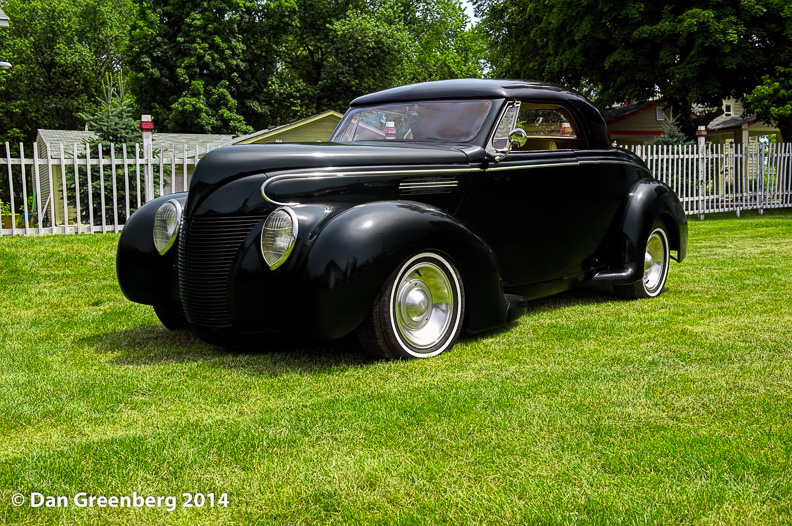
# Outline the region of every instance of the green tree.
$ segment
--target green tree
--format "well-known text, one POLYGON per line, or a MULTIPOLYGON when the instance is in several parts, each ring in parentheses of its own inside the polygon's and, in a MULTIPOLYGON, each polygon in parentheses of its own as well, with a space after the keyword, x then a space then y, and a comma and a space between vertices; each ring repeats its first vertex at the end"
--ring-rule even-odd
POLYGON ((278 109, 277 121, 281 123, 295 117, 302 117, 327 109, 345 110, 351 100, 359 95, 408 83, 449 78, 480 76, 483 69, 484 44, 480 35, 467 27, 468 20, 459 0, 387 0, 373 1, 298 0, 295 22, 291 29, 287 45, 280 56, 283 64, 270 87, 271 98, 278 109))
POLYGON ((138 123, 132 116, 132 105, 128 95, 128 84, 121 71, 114 74, 107 74, 101 88, 102 97, 97 97, 99 104, 92 113, 79 113, 80 117, 85 120, 89 130, 96 133, 98 139, 90 143, 93 145, 100 143, 107 145, 113 144, 120 145, 125 143, 130 145, 139 142, 141 138, 138 123))
MULTIPOLYGON (((498 1, 478 0, 477 7, 489 41, 492 64, 496 75, 561 82, 584 90, 602 106, 626 100, 645 100, 661 94, 670 104, 684 132, 690 137, 701 122, 693 116, 693 105, 719 106, 723 99, 730 96, 741 97, 754 87, 756 79, 769 72, 778 59, 789 56, 792 13, 788 0, 727 0, 716 3, 702 0, 661 2, 646 0, 502 0, 498 1)), ((709 112, 704 119, 715 118, 709 112)))
POLYGON ((94 95, 99 91, 105 75, 119 69, 122 62, 121 53, 134 13, 132 0, 4 0, 1 7, 11 20, 10 26, 0 31, 0 48, 3 58, 12 64, 11 69, 0 71, 0 141, 33 141, 38 128, 80 129, 84 125, 79 114, 90 109, 94 95))
POLYGON ((758 118, 764 122, 778 127, 785 143, 792 142, 792 67, 779 67, 775 68, 774 74, 764 76, 761 84, 745 97, 744 113, 756 113, 758 118))
POLYGON ((651 143, 655 145, 677 145, 692 144, 692 141, 689 141, 687 137, 681 130, 678 125, 676 117, 672 118, 668 118, 664 118, 662 134, 656 137, 651 143))
POLYGON ((140 110, 151 114, 156 126, 162 131, 209 133, 245 133, 254 127, 265 127, 270 120, 271 106, 268 99, 268 85, 279 64, 277 54, 291 26, 295 8, 292 0, 138 0, 138 17, 132 28, 128 53, 131 75, 131 89, 140 110))
MULTIPOLYGON (((95 133, 97 138, 86 142, 86 147, 93 159, 98 158, 101 150, 103 159, 112 158, 111 149, 116 159, 122 158, 125 144, 128 157, 135 155, 135 143, 142 142, 138 122, 132 116, 132 102, 128 94, 127 82, 121 70, 114 74, 107 74, 101 86, 101 96, 95 98, 98 102, 93 111, 78 114, 85 121, 89 130, 95 133)), ((94 178, 90 187, 93 207, 93 217, 99 219, 103 215, 108 223, 113 221, 113 208, 107 206, 102 210, 100 197, 102 192, 101 182, 98 178, 94 178)), ((88 199, 89 187, 83 183, 80 187, 81 212, 83 221, 89 221, 88 199)), ((119 202, 123 203, 127 195, 123 170, 116 173, 116 195, 119 202)), ((75 190, 72 167, 67 166, 68 198, 73 203, 75 190)), ((113 197, 112 180, 105 182, 104 195, 105 203, 112 203, 113 197)), ((130 202, 136 202, 138 188, 134 185, 128 189, 130 202)), ((125 210, 120 207, 118 212, 121 223, 127 220, 125 210)), ((107 180, 112 177, 112 171, 106 175, 107 180)))

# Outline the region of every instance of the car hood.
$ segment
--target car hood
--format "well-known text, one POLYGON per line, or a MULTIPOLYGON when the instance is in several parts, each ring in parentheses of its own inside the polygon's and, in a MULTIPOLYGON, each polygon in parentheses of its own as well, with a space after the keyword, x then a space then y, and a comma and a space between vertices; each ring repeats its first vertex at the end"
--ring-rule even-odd
POLYGON ((407 166, 457 164, 469 165, 474 152, 484 152, 481 148, 462 145, 395 143, 384 145, 373 143, 355 144, 321 143, 238 145, 221 148, 207 153, 198 163, 189 186, 190 203, 192 208, 214 189, 233 180, 252 175, 260 175, 293 170, 369 166, 407 166))

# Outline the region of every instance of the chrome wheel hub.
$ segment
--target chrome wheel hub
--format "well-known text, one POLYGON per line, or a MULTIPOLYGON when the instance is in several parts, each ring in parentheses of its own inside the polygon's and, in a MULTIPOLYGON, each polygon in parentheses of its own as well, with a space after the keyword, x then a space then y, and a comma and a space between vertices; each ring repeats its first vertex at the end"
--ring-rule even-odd
POLYGON ((394 305, 395 321, 399 332, 406 342, 418 349, 428 349, 442 341, 452 321, 455 301, 452 285, 447 275, 436 265, 430 262, 419 262, 408 269, 395 286, 394 305))
POLYGON ((653 293, 658 287, 662 285, 666 262, 666 244, 660 233, 656 230, 650 237, 647 243, 644 262, 644 274, 643 279, 646 290, 653 293))

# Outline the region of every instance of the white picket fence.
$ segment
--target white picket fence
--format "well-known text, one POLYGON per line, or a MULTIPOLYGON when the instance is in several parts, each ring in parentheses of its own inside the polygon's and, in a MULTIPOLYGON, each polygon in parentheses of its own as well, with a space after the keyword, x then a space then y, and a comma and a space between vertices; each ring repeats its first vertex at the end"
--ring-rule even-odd
POLYGON ((698 215, 702 220, 705 214, 721 212, 736 212, 738 216, 742 210, 759 210, 792 207, 792 144, 765 144, 751 143, 746 145, 740 144, 718 144, 667 146, 650 145, 634 147, 630 149, 644 159, 655 177, 669 185, 679 197, 687 215, 698 215))
MULTIPOLYGON (((132 212, 151 198, 185 190, 198 160, 213 146, 172 148, 143 159, 139 145, 107 148, 92 152, 83 145, 48 145, 42 155, 38 144, 33 145, 31 157, 26 156, 23 144, 19 145, 20 156, 12 158, 6 142, 4 157, 0 156, 0 177, 6 175, 0 183, 0 200, 3 205, 1 235, 27 235, 119 232, 132 212)), ((693 146, 636 146, 631 149, 645 160, 656 177, 666 183, 677 193, 687 214, 703 218, 705 214, 747 210, 792 207, 792 144, 752 144, 744 146, 739 144, 693 146)))
POLYGON ((84 145, 50 144, 43 148, 34 142, 31 156, 26 155, 24 145, 19 143, 19 157, 11 157, 9 144, 5 143, 5 155, 0 158, 0 195, 2 228, 0 235, 60 234, 120 232, 127 218, 144 203, 158 196, 184 191, 188 186, 189 179, 201 157, 214 146, 175 146, 158 152, 150 158, 143 158, 140 144, 89 148, 84 145))

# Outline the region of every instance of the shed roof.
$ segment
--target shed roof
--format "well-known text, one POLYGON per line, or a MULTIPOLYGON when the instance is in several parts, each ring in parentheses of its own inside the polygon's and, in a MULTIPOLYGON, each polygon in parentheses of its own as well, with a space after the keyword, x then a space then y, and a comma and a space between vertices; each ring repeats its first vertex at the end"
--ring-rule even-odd
POLYGON ((246 135, 240 136, 233 140, 233 144, 249 144, 259 142, 270 139, 282 134, 327 118, 333 118, 339 121, 343 116, 342 114, 332 110, 330 110, 302 119, 291 122, 287 124, 273 127, 264 130, 256 131, 246 135))

